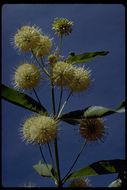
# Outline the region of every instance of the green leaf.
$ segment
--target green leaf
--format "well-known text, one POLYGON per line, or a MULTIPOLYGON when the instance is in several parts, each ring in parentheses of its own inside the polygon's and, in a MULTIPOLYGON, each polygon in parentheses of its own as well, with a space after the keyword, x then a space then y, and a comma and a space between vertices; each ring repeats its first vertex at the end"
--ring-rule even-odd
POLYGON ((35 165, 33 165, 33 167, 39 175, 46 177, 51 177, 52 176, 52 172, 51 172, 53 168, 52 165, 49 164, 47 165, 43 163, 41 162, 43 161, 39 161, 39 163, 35 165))
POLYGON ((6 86, 2 84, 2 98, 8 101, 9 102, 10 102, 21 107, 25 108, 34 112, 40 113, 41 112, 46 112, 46 109, 39 103, 29 96, 14 89, 6 86))
POLYGON ((120 159, 117 159, 113 160, 102 160, 89 165, 77 171, 73 172, 67 177, 65 181, 67 181, 77 178, 85 176, 94 176, 108 174, 123 172, 125 169, 125 160, 120 159))
POLYGON ((89 52, 77 55, 71 54, 70 54, 66 60, 66 62, 68 62, 70 64, 74 64, 87 62, 92 60, 99 56, 104 56, 108 54, 110 52, 106 51, 99 51, 97 52, 89 52))
POLYGON ((33 166, 33 167, 37 173, 41 176, 46 177, 52 177, 56 182, 56 177, 55 176, 57 175, 55 170, 53 169, 52 165, 48 164, 47 165, 42 162, 44 161, 39 161, 38 164, 34 165, 33 166))
POLYGON ((108 187, 122 187, 122 180, 120 179, 118 179, 116 180, 111 183, 110 183, 108 187))
POLYGON ((108 108, 99 106, 92 106, 86 109, 84 113, 84 117, 90 118, 91 117, 101 117, 116 113, 120 113, 125 112, 125 101, 123 101, 120 106, 115 109, 108 108))
POLYGON ((120 113, 125 112, 125 101, 123 101, 120 105, 120 106, 115 109, 108 108, 100 106, 90 106, 82 110, 78 110, 67 113, 62 115, 59 119, 68 123, 74 125, 78 124, 81 120, 81 119, 88 118, 93 118, 102 117, 116 113, 120 113))

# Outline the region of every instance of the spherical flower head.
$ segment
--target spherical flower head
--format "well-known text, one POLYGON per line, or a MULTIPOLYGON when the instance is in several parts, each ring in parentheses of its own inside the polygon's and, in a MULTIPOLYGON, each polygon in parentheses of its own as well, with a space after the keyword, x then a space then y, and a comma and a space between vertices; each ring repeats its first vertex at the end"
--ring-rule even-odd
POLYGON ((48 56, 48 60, 50 65, 52 66, 56 63, 58 59, 56 55, 52 54, 48 56))
POLYGON ((19 29, 18 30, 15 35, 14 37, 14 41, 15 47, 19 49, 21 51, 27 52, 36 47, 40 39, 40 31, 37 27, 33 26, 24 26, 19 29))
POLYGON ((55 33, 61 36, 64 35, 69 35, 72 31, 73 22, 72 22, 65 18, 55 18, 53 24, 52 25, 52 29, 55 30, 55 33))
POLYGON ((38 116, 34 116, 27 119, 23 125, 22 132, 23 138, 29 143, 34 143, 43 144, 48 143, 52 141, 56 138, 57 134, 57 122, 53 119, 47 116, 40 115, 38 116))
POLYGON ((105 126, 103 120, 100 118, 85 118, 87 119, 83 119, 80 123, 80 132, 81 136, 87 140, 88 141, 95 141, 102 140, 105 134, 105 126))
POLYGON ((48 36, 40 35, 40 39, 37 45, 33 50, 34 54, 38 57, 41 57, 49 54, 51 50, 52 45, 52 41, 51 40, 48 36))
POLYGON ((89 182, 88 178, 79 178, 74 180, 73 180, 70 185, 69 187, 75 187, 73 188, 80 187, 84 187, 82 188, 89 187, 91 186, 89 182))
POLYGON ((25 63, 21 65, 16 69, 14 76, 14 79, 16 87, 18 87, 24 89, 31 89, 37 86, 40 80, 41 73, 40 72, 38 68, 39 67, 37 67, 33 64, 25 63))
POLYGON ((71 82, 70 84, 69 82, 69 88, 74 92, 79 92, 87 89, 89 86, 91 82, 90 77, 90 71, 83 68, 77 68, 75 67, 73 74, 73 76, 71 82))
POLYGON ((67 87, 68 85, 72 80, 72 76, 74 71, 73 66, 65 62, 61 61, 59 62, 57 62, 54 66, 52 70, 52 80, 54 84, 60 86, 67 87))

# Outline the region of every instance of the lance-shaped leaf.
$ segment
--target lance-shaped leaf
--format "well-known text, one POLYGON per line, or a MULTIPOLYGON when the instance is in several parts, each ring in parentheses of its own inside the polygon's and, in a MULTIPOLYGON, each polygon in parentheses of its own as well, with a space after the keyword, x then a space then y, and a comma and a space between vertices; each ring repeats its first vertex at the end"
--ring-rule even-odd
POLYGON ((39 161, 38 164, 33 165, 33 167, 37 173, 41 176, 46 177, 52 177, 55 181, 56 178, 55 177, 56 173, 53 168, 52 165, 48 164, 47 165, 42 162, 44 161, 39 161))
POLYGON ((122 180, 118 178, 118 179, 109 184, 108 188, 109 187, 121 187, 122 185, 122 180))
POLYGON ((6 86, 4 85, 2 85, 2 98, 14 104, 22 107, 32 111, 35 112, 39 113, 42 112, 46 112, 46 110, 44 106, 43 106, 39 103, 29 96, 14 89, 6 86))
POLYGON ((66 60, 66 62, 70 63, 71 64, 84 63, 92 60, 96 58, 96 57, 108 55, 107 54, 110 52, 106 51, 99 51, 97 52, 91 52, 83 53, 78 55, 70 54, 66 60))
POLYGON ((125 101, 123 101, 120 105, 120 106, 115 109, 108 108, 99 106, 91 106, 87 108, 84 112, 84 117, 88 117, 86 118, 91 117, 101 117, 109 115, 115 113, 120 113, 125 112, 125 101))
POLYGON ((114 160, 102 160, 91 164, 77 171, 73 172, 67 177, 65 181, 71 180, 77 178, 85 176, 94 176, 107 174, 118 173, 124 172, 125 168, 125 160, 120 159, 116 159, 114 160))
POLYGON ((125 111, 125 101, 124 101, 119 105, 121 106, 119 106, 115 109, 108 108, 100 106, 90 106, 84 109, 80 110, 73 111, 62 115, 59 119, 73 125, 79 124, 78 123, 82 120, 80 119, 89 118, 103 117, 105 116, 116 113, 121 113, 125 111))

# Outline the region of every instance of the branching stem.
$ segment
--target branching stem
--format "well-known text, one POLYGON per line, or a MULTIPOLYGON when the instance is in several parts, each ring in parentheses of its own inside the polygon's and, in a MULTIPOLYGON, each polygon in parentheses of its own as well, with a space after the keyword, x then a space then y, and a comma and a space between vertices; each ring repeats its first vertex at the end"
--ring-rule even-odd
POLYGON ((39 149, 43 160, 45 164, 49 171, 51 170, 49 168, 47 162, 42 151, 42 148, 40 144, 37 145, 39 145, 39 149))
POLYGON ((37 94, 35 89, 33 88, 34 93, 39 103, 41 104, 40 100, 37 94))
POLYGON ((71 91, 68 96, 64 103, 63 104, 59 112, 57 118, 58 116, 58 119, 61 114, 64 108, 68 102, 68 101, 70 98, 73 92, 71 91))
POLYGON ((51 149, 50 146, 49 142, 48 144, 47 142, 49 153, 52 161, 53 169, 55 165, 54 166, 54 162, 51 149))
POLYGON ((58 108, 57 115, 59 114, 60 109, 62 101, 63 91, 63 86, 61 86, 60 92, 60 96, 58 108))
POLYGON ((63 184, 64 184, 69 174, 75 165, 80 156, 87 144, 87 141, 85 141, 82 147, 81 148, 81 149, 73 163, 69 170, 65 176, 62 180, 63 184))
POLYGON ((41 65, 39 61, 32 50, 31 49, 32 54, 36 61, 42 69, 47 76, 50 77, 50 75, 44 65, 44 64, 41 65))

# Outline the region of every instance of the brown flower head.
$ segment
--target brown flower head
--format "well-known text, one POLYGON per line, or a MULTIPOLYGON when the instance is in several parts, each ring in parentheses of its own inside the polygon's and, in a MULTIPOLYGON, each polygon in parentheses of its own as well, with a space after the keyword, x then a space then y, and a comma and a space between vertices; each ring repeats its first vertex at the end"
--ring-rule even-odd
POLYGON ((80 132, 81 136, 87 140, 88 141, 93 141, 102 140, 105 134, 105 126, 103 120, 99 118, 90 118, 88 119, 83 119, 80 123, 80 132))
POLYGON ((73 180, 70 185, 69 187, 74 187, 75 188, 80 187, 87 188, 85 187, 90 187, 91 186, 89 182, 88 178, 79 178, 74 180, 73 180))

